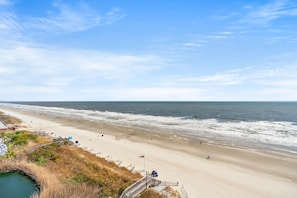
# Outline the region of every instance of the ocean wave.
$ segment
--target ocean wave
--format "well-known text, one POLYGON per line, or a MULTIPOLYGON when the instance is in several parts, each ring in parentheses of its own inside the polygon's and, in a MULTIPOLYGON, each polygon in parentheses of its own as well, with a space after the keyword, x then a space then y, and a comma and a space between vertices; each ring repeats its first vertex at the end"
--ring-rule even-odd
POLYGON ((103 111, 83 110, 72 109, 57 107, 49 107, 25 105, 13 104, 6 104, 13 107, 21 109, 25 111, 31 111, 51 115, 56 117, 59 116, 76 119, 81 119, 85 120, 103 122, 118 125, 139 128, 150 131, 162 133, 169 133, 186 137, 199 139, 204 138, 221 141, 234 143, 240 145, 249 145, 273 148, 285 148, 293 151, 297 151, 297 128, 296 123, 291 122, 269 121, 260 121, 228 120, 222 121, 222 119, 215 118, 209 119, 200 119, 189 116, 185 117, 154 116, 148 115, 103 111))

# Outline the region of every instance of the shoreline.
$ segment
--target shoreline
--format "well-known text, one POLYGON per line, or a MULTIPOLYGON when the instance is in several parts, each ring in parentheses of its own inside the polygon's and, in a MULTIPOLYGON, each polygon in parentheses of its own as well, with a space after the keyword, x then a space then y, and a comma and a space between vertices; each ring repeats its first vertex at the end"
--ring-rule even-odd
POLYGON ((135 170, 151 170, 156 169, 159 173, 161 180, 173 182, 178 182, 183 185, 190 197, 216 197, 220 196, 237 197, 295 197, 297 194, 297 156, 289 153, 262 152, 263 151, 234 147, 217 143, 210 143, 203 141, 187 139, 159 134, 147 133, 141 130, 124 127, 114 126, 110 124, 78 120, 68 119, 59 117, 55 118, 46 115, 24 112, 15 109, 0 107, 0 110, 15 117, 20 118, 29 129, 34 130, 41 130, 63 137, 72 136, 74 141, 78 138, 82 147, 86 147, 96 153, 101 153, 102 157, 110 156, 110 160, 121 160, 123 166, 135 166, 135 170), (140 159, 141 154, 145 156, 145 159, 140 159), (207 160, 207 156, 211 157, 207 160))

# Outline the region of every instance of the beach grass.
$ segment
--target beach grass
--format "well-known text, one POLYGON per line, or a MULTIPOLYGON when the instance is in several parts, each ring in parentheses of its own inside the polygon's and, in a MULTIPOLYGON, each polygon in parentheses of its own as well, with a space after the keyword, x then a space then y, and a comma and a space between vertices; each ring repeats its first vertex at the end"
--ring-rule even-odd
POLYGON ((49 198, 49 197, 53 198, 58 197, 56 198, 69 197, 98 197, 100 191, 97 187, 84 184, 78 185, 70 185, 72 186, 62 185, 61 183, 55 175, 49 172, 46 168, 42 167, 30 162, 26 161, 1 161, 0 166, 0 172, 19 172, 28 176, 36 182, 40 188, 40 193, 36 191, 32 197, 49 198))
MULTIPOLYGON (((40 188, 40 192, 34 193, 31 197, 35 198, 77 197, 119 197, 124 189, 143 176, 139 173, 133 173, 126 168, 117 166, 114 162, 109 162, 104 159, 99 157, 73 145, 67 140, 56 142, 47 136, 43 136, 36 134, 32 134, 29 130, 12 131, 1 132, 0 136, 8 146, 8 151, 5 155, 0 157, 0 172, 10 172, 14 171, 23 173, 31 178, 37 183, 40 188)), ((151 197, 161 198, 166 197, 154 191, 149 190, 138 197, 140 198, 151 197)), ((12 119, 6 118, 14 124, 12 119)))
POLYGON ((118 167, 115 163, 111 162, 107 162, 105 159, 99 158, 92 154, 79 148, 72 146, 56 143, 52 144, 41 147, 30 154, 29 155, 29 160, 50 170, 50 171, 55 173, 61 182, 65 185, 87 184, 88 185, 96 186, 100 189, 102 194, 107 197, 109 196, 116 197, 115 195, 120 195, 124 189, 133 183, 133 182, 141 177, 140 174, 135 173, 131 173, 128 169, 118 167))
POLYGON ((16 132, 8 132, 2 135, 9 143, 9 152, 0 159, 0 172, 16 171, 24 173, 35 180, 41 188, 40 197, 118 197, 123 191, 127 187, 142 176, 138 173, 131 173, 127 168, 118 167, 114 162, 107 162, 104 158, 99 158, 88 152, 74 146, 68 145, 67 141, 42 145, 36 147, 36 140, 40 137, 36 135, 29 136, 27 131, 18 131, 16 132), (34 145, 32 150, 32 146, 27 145, 34 145))
POLYGON ((1 121, 6 124, 20 124, 21 122, 21 120, 15 117, 4 114, 6 113, 0 112, 0 121, 1 121))

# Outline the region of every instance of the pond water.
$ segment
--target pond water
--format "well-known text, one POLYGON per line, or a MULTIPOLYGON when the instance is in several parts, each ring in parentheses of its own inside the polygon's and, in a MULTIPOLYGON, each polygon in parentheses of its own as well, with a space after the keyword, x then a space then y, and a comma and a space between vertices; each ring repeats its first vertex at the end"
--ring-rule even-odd
POLYGON ((0 197, 4 197, 11 198, 9 197, 18 198, 29 198, 32 193, 38 191, 39 191, 39 189, 34 181, 22 174, 15 172, 10 172, 6 173, 1 173, 0 176, 0 197))

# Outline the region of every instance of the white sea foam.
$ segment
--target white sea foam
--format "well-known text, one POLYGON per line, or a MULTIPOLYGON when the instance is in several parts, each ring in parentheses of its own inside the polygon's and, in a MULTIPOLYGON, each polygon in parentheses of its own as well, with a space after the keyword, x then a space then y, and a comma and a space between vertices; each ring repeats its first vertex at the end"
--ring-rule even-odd
POLYGON ((32 106, 26 105, 6 104, 26 111, 32 111, 47 114, 54 116, 61 116, 70 118, 104 122, 119 125, 145 129, 149 131, 164 133, 169 133, 186 137, 201 139, 202 138, 227 142, 234 144, 250 146, 255 146, 268 148, 283 149, 288 150, 293 152, 297 152, 297 125, 291 122, 258 121, 240 121, 234 122, 228 121, 222 122, 216 119, 192 119, 181 117, 175 117, 155 116, 123 113, 94 111, 90 110, 81 110, 52 107, 32 106))

